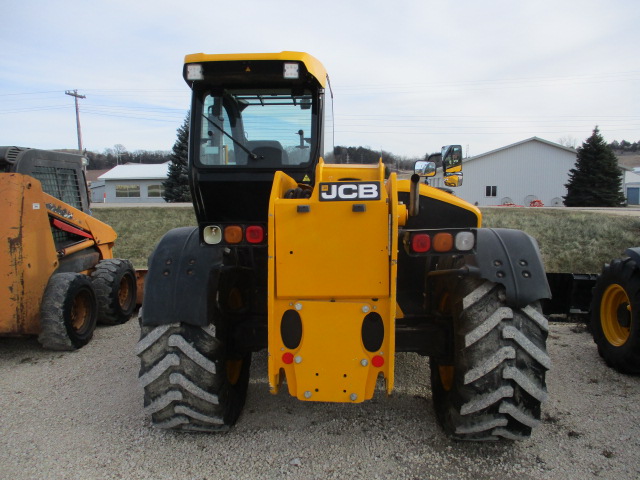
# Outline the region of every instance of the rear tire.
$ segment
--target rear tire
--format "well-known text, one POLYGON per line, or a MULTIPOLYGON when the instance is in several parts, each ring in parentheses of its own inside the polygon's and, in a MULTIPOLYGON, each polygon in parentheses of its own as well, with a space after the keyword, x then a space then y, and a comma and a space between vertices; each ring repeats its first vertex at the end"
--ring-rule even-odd
POLYGON ((213 325, 202 327, 183 324, 172 324, 160 326, 142 326, 137 352, 141 362, 139 381, 144 390, 145 412, 151 416, 152 424, 158 428, 193 431, 226 431, 237 421, 245 402, 248 387, 251 353, 246 354, 242 357, 232 357, 227 351, 225 343, 219 338, 213 325))
POLYGON ((615 259, 609 264, 605 266, 594 287, 591 308, 591 330, 600 355, 609 366, 622 373, 640 373, 640 322, 638 315, 640 308, 640 269, 632 258, 615 259))
POLYGON ((95 291, 98 305, 98 323, 112 325, 122 324, 128 321, 136 307, 137 286, 134 268, 129 260, 117 259, 107 259, 99 262, 91 276, 95 291))
POLYGON ((37 340, 46 348, 56 350, 74 350, 87 344, 92 337, 96 326, 97 308, 95 293, 90 279, 85 275, 77 273, 58 273, 51 276, 44 293, 40 311, 41 331, 37 340))
POLYGON ((433 399, 437 419, 447 434, 456 439, 477 441, 506 439, 515 440, 527 438, 540 419, 541 404, 547 397, 545 375, 551 364, 546 351, 548 324, 537 302, 520 310, 506 306, 504 287, 487 281, 462 280, 458 291, 453 291, 450 305, 454 330, 454 352, 452 365, 444 365, 431 358, 431 379, 433 399))

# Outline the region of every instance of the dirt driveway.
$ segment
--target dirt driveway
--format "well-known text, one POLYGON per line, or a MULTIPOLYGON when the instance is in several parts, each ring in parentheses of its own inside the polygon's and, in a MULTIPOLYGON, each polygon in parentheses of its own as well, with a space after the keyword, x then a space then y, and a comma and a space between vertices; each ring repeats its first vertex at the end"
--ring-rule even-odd
POLYGON ((478 444, 452 442, 438 429, 432 409, 427 359, 411 354, 399 354, 396 365, 396 391, 390 398, 380 391, 372 401, 356 405, 302 403, 284 393, 274 396, 267 393, 266 354, 257 354, 253 365, 247 405, 236 427, 226 435, 182 434, 152 429, 142 411, 142 393, 137 384, 138 358, 133 354, 139 331, 135 319, 124 325, 99 328, 92 343, 75 353, 43 351, 35 340, 0 338, 0 477, 8 479, 198 479, 350 479, 521 479, 640 478, 640 377, 621 375, 602 364, 591 338, 582 325, 552 323, 548 345, 553 364, 548 376, 549 401, 543 406, 543 422, 529 440, 516 443, 478 444))

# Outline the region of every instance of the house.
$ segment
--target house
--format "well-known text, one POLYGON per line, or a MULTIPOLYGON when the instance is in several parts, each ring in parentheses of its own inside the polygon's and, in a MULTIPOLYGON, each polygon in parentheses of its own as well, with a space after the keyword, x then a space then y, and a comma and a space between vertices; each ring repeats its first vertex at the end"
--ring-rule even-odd
POLYGON ((640 205, 640 172, 639 172, 625 168, 623 168, 624 174, 624 193, 627 200, 627 205, 640 205))
POLYGON ((99 176, 97 182, 96 190, 102 189, 102 199, 93 200, 94 194, 92 190, 92 200, 107 203, 165 203, 163 182, 167 179, 169 162, 161 164, 131 164, 119 165, 99 176), (99 182, 104 182, 103 186, 99 186, 99 182))
MULTIPOLYGON (((454 189, 455 195, 475 205, 482 206, 513 204, 527 206, 537 200, 546 206, 563 206, 563 197, 567 192, 565 185, 568 181, 569 171, 576 164, 576 150, 536 137, 534 137, 476 156, 463 160, 463 185, 454 189)), ((443 186, 442 179, 438 176, 428 182, 434 186, 439 187, 443 186)))

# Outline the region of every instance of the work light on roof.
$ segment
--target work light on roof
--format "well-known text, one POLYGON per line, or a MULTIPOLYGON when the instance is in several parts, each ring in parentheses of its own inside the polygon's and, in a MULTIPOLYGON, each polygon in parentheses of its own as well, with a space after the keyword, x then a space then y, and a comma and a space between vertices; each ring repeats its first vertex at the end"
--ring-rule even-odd
POLYGON ((299 77, 299 64, 297 63, 284 63, 284 78, 287 79, 298 79, 299 77))
POLYGON ((186 66, 187 70, 187 80, 191 80, 195 81, 204 79, 203 67, 202 64, 189 64, 186 66))

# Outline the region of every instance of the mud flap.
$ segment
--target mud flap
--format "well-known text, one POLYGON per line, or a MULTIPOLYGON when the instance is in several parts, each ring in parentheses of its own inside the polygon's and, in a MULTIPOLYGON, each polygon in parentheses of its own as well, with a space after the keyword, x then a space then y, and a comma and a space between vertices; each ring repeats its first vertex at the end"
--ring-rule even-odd
POLYGON ((465 258, 467 265, 476 267, 475 273, 484 279, 501 284, 506 288, 507 304, 511 307, 521 308, 537 300, 551 298, 551 293, 537 243, 535 239, 522 231, 509 229, 496 229, 482 228, 477 230, 477 254, 465 258))
POLYGON ((163 237, 151 255, 148 264, 149 269, 145 279, 143 306, 142 325, 147 326, 183 323, 198 326, 206 326, 209 322, 209 316, 214 310, 208 307, 215 301, 219 272, 222 262, 223 252, 221 248, 200 246, 198 227, 184 227, 171 230, 163 237))

